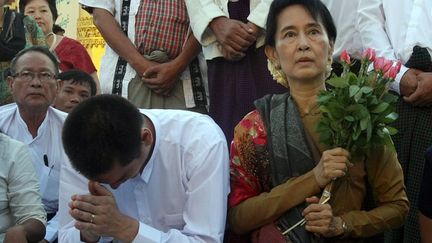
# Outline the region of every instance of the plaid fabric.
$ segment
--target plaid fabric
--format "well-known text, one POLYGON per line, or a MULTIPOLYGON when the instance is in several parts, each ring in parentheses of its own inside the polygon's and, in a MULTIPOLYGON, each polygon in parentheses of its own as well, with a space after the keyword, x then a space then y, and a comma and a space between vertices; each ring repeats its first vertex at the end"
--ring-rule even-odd
POLYGON ((144 55, 148 55, 155 50, 161 50, 166 52, 171 60, 178 56, 185 41, 188 32, 189 24, 189 19, 184 1, 178 0, 143 0, 136 16, 135 32, 136 31, 135 43, 140 53, 144 55))

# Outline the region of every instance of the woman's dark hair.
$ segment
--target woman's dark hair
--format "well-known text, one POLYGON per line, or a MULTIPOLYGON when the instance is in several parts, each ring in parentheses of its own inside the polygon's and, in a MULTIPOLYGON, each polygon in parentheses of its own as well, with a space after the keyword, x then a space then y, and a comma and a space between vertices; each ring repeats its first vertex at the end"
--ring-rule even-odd
MULTIPOLYGON (((56 6, 56 0, 45 0, 48 4, 48 5, 53 17, 53 22, 55 22, 57 20, 58 16, 58 12, 56 6)), ((22 13, 24 13, 24 10, 27 4, 31 2, 33 0, 20 0, 19 3, 19 11, 22 13)))
POLYGON ((115 164, 125 166, 131 163, 135 158, 139 157, 141 150, 141 129, 143 125, 143 116, 135 106, 125 99, 117 95, 110 95, 106 94, 92 97, 82 102, 74 108, 68 116, 64 124, 62 134, 62 138, 64 149, 70 160, 74 168, 89 179, 94 179, 102 174, 107 172, 113 168, 115 164))
POLYGON ((266 26, 266 44, 270 46, 275 46, 275 37, 277 30, 277 19, 280 13, 286 8, 293 5, 301 5, 310 13, 314 20, 318 21, 319 20, 321 21, 331 42, 334 43, 336 39, 337 33, 336 28, 331 15, 329 11, 325 5, 319 0, 274 0, 271 5, 269 11, 266 26))

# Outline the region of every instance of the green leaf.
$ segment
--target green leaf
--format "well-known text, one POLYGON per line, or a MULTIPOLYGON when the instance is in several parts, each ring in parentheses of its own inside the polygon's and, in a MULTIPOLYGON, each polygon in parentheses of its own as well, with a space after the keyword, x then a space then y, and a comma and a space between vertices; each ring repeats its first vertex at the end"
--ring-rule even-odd
POLYGON ((353 97, 360 89, 361 88, 357 85, 350 85, 349 90, 349 97, 353 97))
POLYGON ((354 99, 356 102, 357 104, 361 98, 363 94, 362 92, 359 92, 354 95, 354 99))
POLYGON ((366 130, 369 119, 369 117, 366 117, 360 120, 360 127, 362 131, 365 130, 366 130))
POLYGON ((344 88, 348 86, 349 84, 347 80, 339 77, 335 77, 335 78, 330 79, 326 82, 336 88, 344 88))
POLYGON ((324 104, 332 98, 332 95, 330 94, 322 94, 318 96, 317 101, 320 104, 324 104))
POLYGON ((365 86, 360 89, 360 90, 363 94, 367 94, 372 92, 374 90, 372 88, 368 86, 365 86))
POLYGON ((395 112, 393 112, 391 113, 384 117, 386 118, 383 119, 383 123, 384 123, 388 124, 393 122, 397 120, 398 116, 399 115, 395 112))
POLYGON ((372 129, 373 129, 371 120, 369 118, 368 120, 367 126, 366 133, 367 131, 366 135, 367 133, 366 138, 366 142, 369 142, 372 136, 372 129))
POLYGON ((355 120, 355 118, 353 116, 349 115, 347 117, 346 115, 344 119, 350 122, 354 122, 355 120))
POLYGON ((371 113, 380 113, 386 110, 389 106, 389 104, 384 102, 381 103, 377 106, 371 110, 371 113))
POLYGON ((398 133, 398 130, 395 128, 388 126, 386 126, 383 130, 387 133, 392 136, 398 133))
POLYGON ((400 98, 397 96, 389 93, 385 93, 382 97, 382 101, 389 103, 394 103, 400 98))

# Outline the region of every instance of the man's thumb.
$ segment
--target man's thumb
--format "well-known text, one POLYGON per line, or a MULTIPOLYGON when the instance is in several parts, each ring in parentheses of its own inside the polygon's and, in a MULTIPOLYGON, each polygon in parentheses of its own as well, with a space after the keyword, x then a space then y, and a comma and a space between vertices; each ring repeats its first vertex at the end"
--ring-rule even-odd
POLYGON ((103 196, 110 196, 111 194, 111 193, 108 189, 101 185, 100 184, 99 182, 93 181, 89 181, 89 190, 92 195, 103 196))

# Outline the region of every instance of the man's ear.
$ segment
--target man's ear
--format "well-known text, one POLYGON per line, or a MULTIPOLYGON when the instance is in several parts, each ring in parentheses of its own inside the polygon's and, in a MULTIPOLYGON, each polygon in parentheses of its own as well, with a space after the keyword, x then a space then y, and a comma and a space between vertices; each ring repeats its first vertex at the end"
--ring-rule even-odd
POLYGON ((60 79, 57 79, 57 83, 56 92, 57 94, 60 93, 62 87, 64 83, 64 81, 60 79))
POLYGON ((153 135, 150 129, 148 128, 142 128, 141 131, 141 140, 146 146, 147 144, 147 146, 152 144, 154 139, 153 135))
POLYGON ((275 47, 274 47, 267 45, 265 47, 265 53, 268 59, 276 66, 280 66, 279 58, 276 51, 275 47))
POLYGON ((14 81, 14 78, 10 76, 9 76, 6 78, 10 92, 12 93, 14 81))

